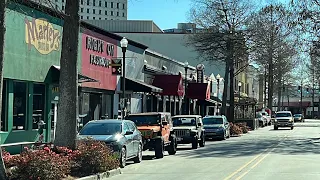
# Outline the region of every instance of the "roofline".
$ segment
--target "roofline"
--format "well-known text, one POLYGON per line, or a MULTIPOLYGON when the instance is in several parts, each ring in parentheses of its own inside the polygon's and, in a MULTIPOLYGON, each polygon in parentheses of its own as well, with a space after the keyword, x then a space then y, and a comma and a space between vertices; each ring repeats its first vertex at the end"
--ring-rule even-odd
MULTIPOLYGON (((151 54, 153 54, 157 56, 168 60, 172 62, 182 66, 184 67, 184 63, 181 62, 169 57, 157 52, 152 50, 148 48, 148 49, 145 50, 145 52, 147 52, 151 54)), ((189 65, 188 68, 192 70, 196 70, 196 68, 192 66, 189 65)))
MULTIPOLYGON (((80 21, 80 26, 96 32, 106 36, 110 37, 119 41, 121 41, 124 36, 122 36, 109 32, 89 23, 84 21, 80 21)), ((149 47, 145 45, 129 39, 127 39, 129 44, 140 48, 145 50, 149 47)))

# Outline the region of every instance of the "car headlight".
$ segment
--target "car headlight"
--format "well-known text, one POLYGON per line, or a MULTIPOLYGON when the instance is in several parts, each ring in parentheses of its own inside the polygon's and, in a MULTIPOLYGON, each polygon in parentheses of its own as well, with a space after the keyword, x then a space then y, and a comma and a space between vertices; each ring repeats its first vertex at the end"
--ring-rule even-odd
POLYGON ((277 122, 277 119, 274 119, 274 122, 277 122))

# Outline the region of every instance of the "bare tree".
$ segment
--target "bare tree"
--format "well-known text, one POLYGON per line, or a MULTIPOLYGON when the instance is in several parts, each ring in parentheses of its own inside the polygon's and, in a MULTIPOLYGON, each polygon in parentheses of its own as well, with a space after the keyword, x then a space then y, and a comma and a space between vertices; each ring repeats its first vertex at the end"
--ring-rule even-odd
POLYGON ((290 20, 292 13, 281 4, 275 5, 271 4, 263 8, 253 15, 248 24, 249 27, 250 39, 249 43, 252 57, 261 65, 267 67, 268 71, 268 108, 272 110, 273 102, 274 88, 274 83, 275 77, 279 77, 278 80, 278 84, 282 84, 281 83, 282 76, 285 72, 282 71, 284 67, 289 68, 289 66, 285 66, 291 64, 288 58, 289 55, 284 51, 291 50, 288 52, 293 52, 293 48, 289 42, 295 39, 291 36, 293 32, 293 26, 290 20), (281 76, 277 76, 276 71, 281 74, 281 76))
MULTIPOLYGON (((5 31, 6 31, 5 24, 5 14, 6 2, 5 0, 1 0, 0 3, 0 114, 1 116, 2 106, 2 98, 3 80, 3 73, 4 55, 4 49, 5 31)), ((2 149, 0 149, 0 179, 6 180, 7 179, 5 167, 2 154, 2 149)), ((3 119, 0 119, 0 128, 2 127, 2 123, 3 119)))
POLYGON ((233 122, 234 116, 234 77, 235 71, 234 67, 235 63, 239 63, 241 61, 246 60, 247 55, 243 31, 245 30, 244 22, 245 22, 250 13, 251 5, 248 1, 238 0, 196 0, 194 3, 190 11, 190 21, 195 23, 202 30, 191 35, 188 43, 194 46, 197 51, 207 59, 207 61, 220 61, 225 63, 225 68, 223 100, 221 113, 226 115, 227 90, 230 89, 230 113, 229 120, 233 122), (228 88, 229 81, 230 79, 230 88, 228 88))
POLYGON ((78 92, 77 75, 77 61, 78 53, 79 19, 79 1, 75 0, 67 0, 66 4, 64 20, 63 29, 62 46, 62 50, 60 62, 61 69, 60 70, 60 75, 59 88, 60 92, 59 96, 58 115, 56 133, 54 144, 58 146, 66 146, 71 148, 75 148, 76 131, 77 107, 77 96, 78 92))

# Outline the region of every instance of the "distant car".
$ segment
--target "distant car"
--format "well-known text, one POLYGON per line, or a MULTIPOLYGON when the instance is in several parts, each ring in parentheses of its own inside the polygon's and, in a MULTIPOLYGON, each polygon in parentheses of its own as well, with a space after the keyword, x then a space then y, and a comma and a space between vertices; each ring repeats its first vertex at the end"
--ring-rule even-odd
POLYGON ((294 119, 292 115, 291 111, 278 111, 280 112, 276 112, 276 114, 274 124, 274 130, 276 130, 280 127, 290 127, 292 131, 294 127, 294 119))
POLYGON ((97 120, 89 121, 81 130, 78 135, 78 139, 84 139, 89 137, 99 141, 103 141, 115 152, 119 153, 120 167, 124 168, 128 159, 133 159, 135 163, 140 163, 142 160, 142 138, 140 132, 132 121, 124 120, 112 119, 107 120, 97 120))
POLYGON ((267 113, 269 112, 263 111, 259 112, 261 113, 263 117, 267 120, 267 125, 271 125, 271 116, 267 113))
POLYGON ((182 144, 186 144, 191 143, 192 145, 192 149, 197 149, 199 144, 200 148, 205 146, 205 131, 203 127, 202 118, 200 115, 178 115, 172 117, 174 134, 175 134, 177 139, 177 143, 182 144))
POLYGON ((206 137, 207 138, 218 138, 224 140, 230 137, 230 127, 229 122, 228 122, 226 117, 222 115, 223 116, 207 116, 202 119, 205 131, 206 137))
POLYGON ((267 125, 268 124, 267 119, 265 116, 263 116, 261 112, 257 112, 256 115, 257 120, 258 118, 259 124, 262 128, 263 127, 267 125))
POLYGON ((305 122, 304 116, 301 114, 294 114, 293 118, 294 116, 294 121, 297 122, 297 121, 301 122, 305 122))

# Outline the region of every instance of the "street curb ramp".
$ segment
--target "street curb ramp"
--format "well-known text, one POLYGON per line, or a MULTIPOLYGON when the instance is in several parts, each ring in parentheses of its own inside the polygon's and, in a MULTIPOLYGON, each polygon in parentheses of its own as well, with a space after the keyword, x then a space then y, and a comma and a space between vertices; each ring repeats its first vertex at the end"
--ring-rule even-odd
POLYGON ((122 174, 121 173, 121 169, 119 168, 117 169, 111 170, 106 172, 100 173, 93 175, 80 178, 76 179, 79 180, 104 180, 111 177, 118 175, 122 174))

